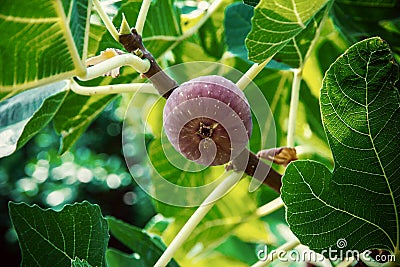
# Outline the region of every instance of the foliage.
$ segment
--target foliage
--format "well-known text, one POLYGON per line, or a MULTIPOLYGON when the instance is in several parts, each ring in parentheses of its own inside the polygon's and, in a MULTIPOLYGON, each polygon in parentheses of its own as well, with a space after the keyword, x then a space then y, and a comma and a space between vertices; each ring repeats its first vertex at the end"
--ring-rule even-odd
MULTIPOLYGON (((277 147, 286 145, 294 70, 302 75, 296 121, 295 144, 301 160, 288 165, 283 178, 282 198, 287 206, 287 223, 302 243, 317 251, 335 245, 338 239, 346 238, 349 249, 384 249, 395 253, 399 252, 399 189, 397 148, 399 144, 399 70, 396 62, 399 58, 399 1, 364 1, 246 0, 242 2, 228 0, 207 1, 152 1, 143 32, 144 44, 165 70, 174 73, 173 68, 180 63, 203 61, 222 63, 218 69, 202 69, 202 75, 219 73, 237 82, 234 69, 244 73, 255 63, 262 63, 269 58, 273 58, 253 80, 268 103, 273 117, 268 121, 259 121, 253 116, 254 128, 249 147, 254 152, 265 148, 268 139, 262 134, 274 132, 277 147)), ((92 87, 145 81, 129 67, 123 67, 119 78, 101 77, 83 82, 75 78, 86 74, 85 60, 108 48, 124 49, 106 30, 89 0, 26 1, 6 0, 0 7, 0 59, 0 158, 0 192, 4 199, 22 203, 9 203, 9 213, 22 250, 22 266, 38 265, 93 266, 150 266, 159 258, 163 251, 194 212, 194 208, 174 207, 151 199, 130 179, 129 170, 133 176, 156 184, 158 174, 163 174, 169 181, 181 186, 197 186, 212 182, 224 171, 222 167, 209 167, 199 172, 181 171, 170 163, 163 153, 161 127, 163 102, 157 102, 152 95, 136 94, 134 103, 129 104, 133 94, 82 96, 71 91, 72 77, 79 85, 92 87), (120 143, 122 117, 127 109, 131 127, 122 129, 129 132, 129 152, 134 161, 132 166, 124 167, 120 143), (104 218, 98 206, 86 202, 64 205, 85 199, 99 203, 104 214, 111 214, 119 218, 128 213, 133 226, 111 217, 104 218), (136 208, 124 209, 117 205, 125 198, 132 202, 138 201, 136 208), (53 208, 45 210, 23 203, 38 204, 53 208), (102 194, 101 198, 92 197, 96 193, 102 194)), ((259 243, 275 247, 287 241, 286 224, 282 209, 266 218, 258 215, 258 208, 278 195, 264 186, 254 193, 248 193, 249 179, 243 179, 230 193, 215 204, 168 266, 247 266, 255 262, 259 243)), ((104 1, 104 7, 117 27, 121 24, 123 13, 132 26, 138 15, 142 0, 104 1)), ((193 76, 193 71, 182 67, 175 78, 181 82, 193 76)), ((264 110, 268 107, 256 101, 252 104, 253 111, 264 110)), ((244 93, 250 99, 252 92, 247 88, 244 93)), ((283 166, 272 166, 284 172, 283 166)))
POLYGON ((52 266, 56 263, 61 266, 68 266, 78 259, 87 261, 91 266, 105 266, 105 251, 108 241, 108 230, 107 223, 101 215, 100 208, 87 202, 66 206, 59 213, 52 210, 43 210, 36 206, 30 207, 24 203, 18 204, 10 202, 10 214, 21 244, 22 254, 22 266, 52 266))
POLYGON ((400 237, 399 224, 399 196, 396 192, 400 186, 398 176, 400 163, 397 150, 400 144, 399 136, 400 100, 398 89, 395 85, 399 78, 399 66, 395 62, 387 43, 379 38, 371 38, 358 43, 347 50, 338 60, 334 62, 326 74, 321 91, 321 109, 326 132, 335 161, 335 168, 332 174, 324 165, 310 161, 300 161, 290 164, 285 173, 282 191, 282 197, 287 206, 287 219, 290 226, 303 243, 318 251, 334 245, 339 238, 345 238, 349 249, 361 251, 378 247, 393 251, 397 250, 400 237))

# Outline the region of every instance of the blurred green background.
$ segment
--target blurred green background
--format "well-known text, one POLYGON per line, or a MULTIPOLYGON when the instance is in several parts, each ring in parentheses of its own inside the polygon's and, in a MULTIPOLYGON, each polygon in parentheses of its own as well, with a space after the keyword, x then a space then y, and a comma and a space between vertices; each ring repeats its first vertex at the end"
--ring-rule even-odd
MULTIPOLYGON (((100 205, 104 215, 111 215, 141 228, 155 215, 154 205, 148 195, 141 190, 133 181, 123 158, 121 138, 122 122, 121 111, 118 107, 121 100, 121 96, 108 105, 104 111, 91 125, 73 148, 60 157, 58 153, 60 138, 49 125, 22 148, 10 156, 0 160, 0 254, 3 259, 7 258, 8 266, 19 266, 21 258, 15 232, 11 229, 8 213, 8 202, 13 201, 39 205, 44 208, 60 209, 66 204, 86 200, 100 205)), ((141 160, 138 156, 138 163, 135 174, 140 175, 149 175, 149 170, 139 165, 141 160)), ((125 250, 119 244, 111 240, 109 245, 125 250)))

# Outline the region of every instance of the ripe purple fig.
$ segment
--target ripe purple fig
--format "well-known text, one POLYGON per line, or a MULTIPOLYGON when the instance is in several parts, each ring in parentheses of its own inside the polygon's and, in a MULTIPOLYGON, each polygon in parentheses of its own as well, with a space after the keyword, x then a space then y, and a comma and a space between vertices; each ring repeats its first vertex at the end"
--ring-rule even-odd
POLYGON ((164 130, 169 140, 176 150, 188 159, 207 166, 224 164, 232 160, 244 150, 247 144, 251 134, 252 126, 251 113, 249 105, 242 91, 232 81, 220 76, 202 76, 184 83, 174 90, 168 98, 164 110, 163 116, 164 130))

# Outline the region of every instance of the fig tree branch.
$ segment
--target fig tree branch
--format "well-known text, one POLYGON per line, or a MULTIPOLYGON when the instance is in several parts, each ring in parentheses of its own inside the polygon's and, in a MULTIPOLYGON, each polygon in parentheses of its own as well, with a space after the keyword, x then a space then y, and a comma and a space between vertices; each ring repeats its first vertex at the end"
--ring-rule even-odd
POLYGON ((231 162, 227 167, 228 170, 231 169, 238 171, 242 171, 248 175, 258 180, 264 184, 269 186, 277 192, 280 193, 280 189, 282 185, 282 175, 276 171, 270 166, 264 162, 252 152, 246 149, 242 153, 231 162))
POLYGON ((150 63, 150 67, 147 72, 142 72, 143 76, 151 80, 155 88, 156 88, 160 95, 166 98, 171 94, 173 89, 178 88, 179 84, 167 74, 161 68, 152 54, 145 48, 143 44, 141 35, 135 29, 131 29, 131 33, 125 34, 121 34, 119 37, 119 41, 124 47, 127 51, 134 54, 139 57, 143 59, 147 59, 150 63))

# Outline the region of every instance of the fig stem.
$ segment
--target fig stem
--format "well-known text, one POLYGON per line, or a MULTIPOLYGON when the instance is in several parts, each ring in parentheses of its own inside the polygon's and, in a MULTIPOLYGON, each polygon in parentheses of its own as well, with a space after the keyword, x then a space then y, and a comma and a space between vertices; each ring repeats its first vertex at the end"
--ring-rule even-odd
POLYGON ((159 259, 153 267, 163 267, 167 265, 172 258, 175 253, 182 245, 188 238, 195 228, 215 204, 217 200, 224 196, 242 177, 236 173, 232 172, 212 191, 198 208, 189 219, 172 241, 159 259))
POLYGON ((291 97, 288 123, 287 144, 288 147, 294 147, 295 139, 295 132, 297 119, 297 115, 299 100, 299 95, 302 77, 302 69, 294 69, 293 71, 294 75, 292 85, 291 97))
POLYGON ((84 95, 106 95, 110 94, 129 93, 138 92, 143 93, 154 94, 158 94, 157 90, 154 87, 151 83, 140 83, 120 84, 100 86, 91 87, 83 86, 79 85, 75 80, 71 79, 70 82, 70 89, 77 94, 84 95))
MULTIPOLYGON (((286 252, 293 249, 299 245, 300 245, 300 243, 298 239, 296 239, 287 242, 279 247, 273 251, 273 253, 268 254, 268 256, 263 260, 261 260, 251 266, 252 267, 259 267, 266 266, 275 260, 281 255, 280 251, 286 251, 286 252)), ((258 255, 256 256, 260 256, 262 255, 258 255)), ((263 252, 266 253, 267 251, 263 252)), ((259 254, 259 253, 260 252, 256 253, 259 254)))
POLYGON ((142 3, 137 19, 136 23, 135 28, 138 34, 142 35, 144 26, 149 8, 151 3, 151 0, 143 0, 142 3))
POLYGON ((99 1, 100 0, 93 0, 93 3, 95 7, 98 14, 105 25, 108 31, 115 40, 118 41, 119 39, 119 34, 117 30, 112 22, 102 7, 99 1))
POLYGON ((252 152, 246 149, 239 155, 239 156, 235 158, 227 168, 229 169, 233 169, 237 171, 244 171, 248 175, 260 181, 264 184, 270 187, 279 193, 282 185, 282 175, 280 174, 271 167, 261 160, 252 152), (247 162, 246 166, 243 165, 247 162))
POLYGON ((152 54, 145 48, 143 44, 141 35, 133 28, 130 34, 121 34, 119 37, 119 41, 129 53, 133 53, 143 59, 146 59, 150 61, 150 67, 147 72, 142 72, 143 76, 151 80, 155 88, 156 88, 160 95, 166 98, 172 93, 173 89, 178 88, 179 84, 167 74, 161 68, 152 54))

